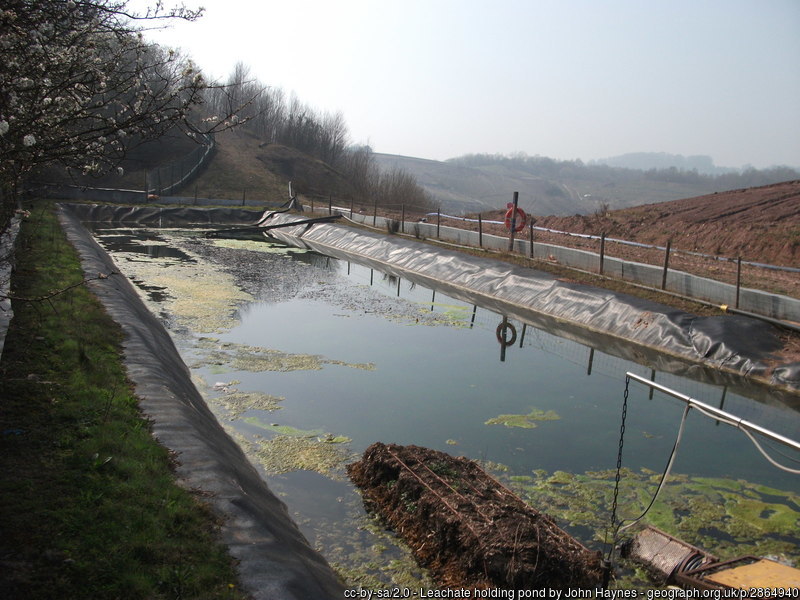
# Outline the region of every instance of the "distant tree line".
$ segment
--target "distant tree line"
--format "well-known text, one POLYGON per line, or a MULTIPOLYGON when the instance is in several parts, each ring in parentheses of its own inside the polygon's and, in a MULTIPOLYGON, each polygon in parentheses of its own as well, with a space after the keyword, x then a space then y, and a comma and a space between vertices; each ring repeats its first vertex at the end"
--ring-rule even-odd
POLYGON ((355 145, 351 142, 346 122, 342 113, 320 112, 303 103, 294 95, 288 98, 281 88, 269 87, 252 78, 249 67, 240 62, 236 65, 224 84, 207 90, 206 103, 211 112, 225 113, 238 106, 242 106, 243 100, 253 98, 238 113, 243 122, 242 126, 266 142, 280 144, 294 148, 323 161, 336 170, 353 185, 361 201, 377 202, 379 206, 387 207, 404 205, 427 209, 433 206, 432 197, 417 182, 415 178, 403 169, 383 171, 379 168, 369 145, 355 145))
POLYGON ((452 159, 446 162, 462 166, 476 167, 502 165, 515 168, 539 177, 557 180, 568 179, 612 182, 647 180, 651 181, 699 185, 709 191, 754 187, 793 180, 800 180, 800 171, 789 167, 781 166, 764 169, 747 168, 741 171, 716 174, 703 174, 694 169, 687 170, 674 167, 644 170, 609 166, 604 164, 585 164, 580 160, 559 160, 538 156, 530 156, 524 153, 517 153, 509 155, 489 154, 471 154, 452 159))

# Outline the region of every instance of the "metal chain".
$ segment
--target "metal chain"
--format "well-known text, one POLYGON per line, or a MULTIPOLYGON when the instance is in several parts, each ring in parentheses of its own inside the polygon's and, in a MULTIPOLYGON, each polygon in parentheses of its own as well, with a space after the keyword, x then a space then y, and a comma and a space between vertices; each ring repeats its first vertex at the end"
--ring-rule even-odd
POLYGON ((611 520, 610 524, 614 534, 611 546, 608 555, 610 562, 617 539, 618 526, 617 519, 617 514, 619 487, 621 476, 622 461, 625 429, 629 391, 630 377, 626 376, 622 410, 619 441, 616 468, 615 483, 613 495, 611 520))

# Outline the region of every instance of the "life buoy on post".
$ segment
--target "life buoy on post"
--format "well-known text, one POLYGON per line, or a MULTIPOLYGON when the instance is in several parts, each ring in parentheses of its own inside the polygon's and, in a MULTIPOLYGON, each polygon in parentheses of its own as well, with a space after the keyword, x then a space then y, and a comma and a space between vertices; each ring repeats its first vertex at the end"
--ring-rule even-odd
MULTIPOLYGON (((517 232, 521 231, 526 226, 527 220, 527 215, 521 208, 517 207, 516 210, 516 217, 514 220, 514 231, 517 232)), ((509 230, 511 230, 512 222, 512 218, 514 214, 514 208, 512 203, 507 204, 508 209, 505 215, 505 227, 509 230)))

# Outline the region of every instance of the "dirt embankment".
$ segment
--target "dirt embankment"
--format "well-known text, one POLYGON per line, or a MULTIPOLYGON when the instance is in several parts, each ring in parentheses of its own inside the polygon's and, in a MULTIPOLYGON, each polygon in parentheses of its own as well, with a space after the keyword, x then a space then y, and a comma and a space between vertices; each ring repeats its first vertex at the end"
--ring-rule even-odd
POLYGON ((721 192, 704 196, 641 206, 602 214, 562 217, 537 217, 537 226, 579 233, 600 234, 604 231, 607 236, 663 246, 671 239, 673 248, 729 257, 741 257, 745 260, 785 266, 800 266, 800 181, 790 181, 761 187, 721 192))

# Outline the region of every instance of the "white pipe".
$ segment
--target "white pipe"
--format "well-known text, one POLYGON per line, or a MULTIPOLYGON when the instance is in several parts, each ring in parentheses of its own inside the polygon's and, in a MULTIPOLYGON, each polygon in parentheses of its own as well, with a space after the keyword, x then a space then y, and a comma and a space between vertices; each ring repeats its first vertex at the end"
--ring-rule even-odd
POLYGON ((740 429, 757 433, 765 437, 800 452, 800 442, 791 439, 738 417, 732 414, 675 391, 671 389, 627 371, 626 376, 647 386, 658 390, 666 394, 685 402, 691 406, 697 408, 703 413, 710 417, 727 423, 740 429))

